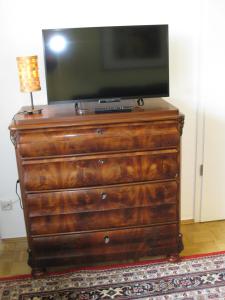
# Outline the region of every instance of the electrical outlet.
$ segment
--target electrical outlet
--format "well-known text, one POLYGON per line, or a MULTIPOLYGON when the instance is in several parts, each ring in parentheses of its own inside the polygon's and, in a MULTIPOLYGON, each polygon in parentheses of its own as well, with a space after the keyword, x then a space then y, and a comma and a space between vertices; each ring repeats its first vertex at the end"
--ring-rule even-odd
POLYGON ((9 201, 1 201, 1 210, 4 211, 9 211, 13 209, 13 205, 11 200, 9 201))

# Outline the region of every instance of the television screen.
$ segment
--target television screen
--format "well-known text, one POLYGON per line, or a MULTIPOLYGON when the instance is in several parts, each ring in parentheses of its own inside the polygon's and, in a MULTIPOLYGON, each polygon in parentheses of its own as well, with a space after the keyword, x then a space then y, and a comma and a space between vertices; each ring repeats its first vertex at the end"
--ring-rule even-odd
POLYGON ((43 30, 44 49, 48 103, 56 103, 64 101, 71 101, 80 100, 85 101, 116 98, 128 99, 135 98, 169 96, 169 72, 168 49, 168 25, 145 25, 143 26, 126 26, 83 28, 51 29, 43 30))

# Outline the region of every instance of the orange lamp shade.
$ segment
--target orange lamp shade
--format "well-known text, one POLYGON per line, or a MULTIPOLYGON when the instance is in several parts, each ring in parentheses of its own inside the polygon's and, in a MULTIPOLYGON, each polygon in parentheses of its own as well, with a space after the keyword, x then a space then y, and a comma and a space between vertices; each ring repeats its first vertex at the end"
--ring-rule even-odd
POLYGON ((24 57, 17 57, 17 63, 19 75, 20 87, 21 92, 30 92, 37 91, 41 89, 40 84, 38 69, 38 60, 37 56, 26 56, 24 57))

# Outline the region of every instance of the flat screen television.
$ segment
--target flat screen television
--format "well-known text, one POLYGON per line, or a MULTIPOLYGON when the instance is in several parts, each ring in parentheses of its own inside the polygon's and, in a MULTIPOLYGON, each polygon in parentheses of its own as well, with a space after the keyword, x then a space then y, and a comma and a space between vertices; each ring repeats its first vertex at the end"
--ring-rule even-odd
POLYGON ((168 25, 141 25, 137 26, 126 26, 104 27, 82 28, 48 29, 43 30, 43 37, 45 64, 47 92, 48 100, 49 104, 62 102, 81 101, 94 101, 104 99, 129 99, 150 97, 158 97, 169 96, 169 69, 168 46, 168 25))

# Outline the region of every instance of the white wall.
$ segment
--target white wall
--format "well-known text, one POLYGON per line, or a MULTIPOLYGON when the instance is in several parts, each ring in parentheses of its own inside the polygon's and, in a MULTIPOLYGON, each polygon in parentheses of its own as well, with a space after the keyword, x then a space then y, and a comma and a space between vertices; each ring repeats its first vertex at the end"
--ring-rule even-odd
MULTIPOLYGON (((170 72, 171 102, 178 106, 186 117, 183 137, 182 182, 182 219, 193 219, 195 145, 196 113, 198 90, 199 62, 199 19, 201 7, 201 1, 179 0, 141 0, 137 1, 129 0, 117 1, 107 0, 77 0, 57 1, 41 0, 37 1, 25 0, 16 1, 10 0, 0 0, 0 39, 1 43, 0 50, 0 98, 1 103, 0 116, 1 124, 0 128, 1 146, 0 164, 1 168, 0 177, 0 200, 11 199, 16 201, 15 186, 17 174, 14 150, 9 138, 9 133, 7 128, 12 117, 22 105, 29 104, 29 95, 19 92, 18 78, 16 66, 16 56, 30 55, 37 54, 39 58, 39 63, 42 91, 34 93, 34 103, 47 104, 44 69, 41 28, 52 28, 118 25, 141 24, 169 24, 170 36, 170 72)), ((13 237, 25 235, 25 231, 22 212, 17 202, 11 212, 0 212, 2 237, 13 237)))

